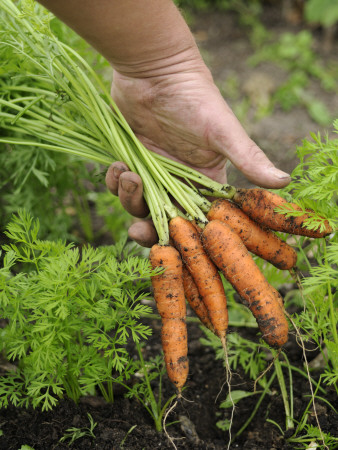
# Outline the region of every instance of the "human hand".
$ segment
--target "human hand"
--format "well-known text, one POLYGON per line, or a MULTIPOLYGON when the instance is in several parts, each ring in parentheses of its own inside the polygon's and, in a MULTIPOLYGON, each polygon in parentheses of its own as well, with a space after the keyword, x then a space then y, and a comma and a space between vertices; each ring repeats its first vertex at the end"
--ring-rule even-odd
MULTIPOLYGON (((277 169, 258 146, 251 140, 221 95, 214 83, 209 71, 201 60, 188 61, 171 68, 172 72, 147 78, 128 76, 115 72, 112 95, 119 108, 139 139, 150 150, 190 166, 221 183, 226 183, 226 173, 225 166, 228 159, 254 184, 267 188, 281 188, 290 182, 289 175, 277 169)), ((132 215, 142 218, 148 216, 148 209, 142 195, 142 181, 138 175, 129 171, 127 166, 121 162, 116 162, 108 169, 106 180, 107 186, 113 194, 118 195, 123 206, 132 215)), ((150 246, 157 242, 157 234, 150 220, 133 224, 129 231, 129 236, 143 246, 150 246)))
MULTIPOLYGON (((202 172, 211 178, 222 183, 226 182, 225 164, 228 158, 252 183, 263 187, 278 188, 289 183, 288 175, 278 171, 264 154, 248 136, 220 94, 212 79, 211 75, 204 63, 190 29, 172 0, 126 0, 122 2, 107 0, 96 2, 89 0, 38 0, 95 47, 111 64, 115 70, 112 96, 126 119, 145 146, 151 150, 184 163, 202 172)), ((147 209, 142 196, 141 180, 128 171, 116 176, 112 167, 107 174, 107 184, 113 193, 119 195, 122 203, 129 212, 137 216, 145 216, 147 209), (134 192, 124 190, 123 185, 129 180, 135 182, 137 186, 134 192)), ((150 245, 154 239, 154 231, 149 231, 150 221, 142 225, 135 224, 130 230, 130 236, 143 245, 150 245)))

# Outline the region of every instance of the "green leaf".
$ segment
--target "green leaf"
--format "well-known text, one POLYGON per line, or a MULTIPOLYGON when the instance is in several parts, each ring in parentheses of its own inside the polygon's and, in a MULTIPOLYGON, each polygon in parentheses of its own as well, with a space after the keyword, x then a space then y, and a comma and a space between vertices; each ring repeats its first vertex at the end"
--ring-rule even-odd
POLYGON ((309 22, 319 23, 325 27, 329 27, 335 24, 338 20, 338 5, 336 0, 308 0, 305 4, 305 19, 309 22))
POLYGON ((325 340, 325 344, 327 348, 329 358, 333 366, 334 370, 337 376, 338 374, 338 349, 337 344, 331 341, 325 340))
POLYGON ((1 348, 10 359, 16 359, 20 368, 20 376, 14 375, 0 379, 0 405, 30 405, 47 410, 53 408, 65 393, 75 400, 96 388, 101 389, 104 383, 112 383, 112 369, 119 371, 122 380, 129 379, 135 369, 132 358, 126 347, 133 339, 136 343, 152 334, 150 328, 141 322, 141 316, 150 311, 149 306, 141 304, 142 300, 149 297, 149 275, 153 272, 147 259, 128 255, 128 250, 123 250, 126 259, 118 261, 114 255, 114 247, 93 249, 90 245, 80 249, 60 241, 55 242, 38 239, 39 223, 23 209, 15 216, 7 227, 10 243, 3 247, 3 266, 0 270, 0 305, 2 317, 8 319, 8 325, 1 329, 1 348), (11 268, 18 261, 30 263, 24 271, 11 273, 11 268))
POLYGON ((233 407, 233 403, 236 404, 241 400, 248 397, 258 394, 260 391, 255 392, 251 392, 239 390, 235 390, 230 392, 227 396, 226 400, 221 403, 220 407, 224 409, 227 408, 231 408, 233 407))

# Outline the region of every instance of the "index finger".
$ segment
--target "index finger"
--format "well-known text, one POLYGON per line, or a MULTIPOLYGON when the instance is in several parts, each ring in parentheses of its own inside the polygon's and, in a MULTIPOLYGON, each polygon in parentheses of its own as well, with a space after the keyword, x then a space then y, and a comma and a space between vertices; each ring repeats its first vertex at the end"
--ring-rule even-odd
POLYGON ((112 194, 117 196, 118 194, 119 182, 120 175, 124 172, 129 171, 128 167, 125 163, 118 161, 110 165, 110 166, 107 171, 105 179, 106 184, 108 188, 112 194))

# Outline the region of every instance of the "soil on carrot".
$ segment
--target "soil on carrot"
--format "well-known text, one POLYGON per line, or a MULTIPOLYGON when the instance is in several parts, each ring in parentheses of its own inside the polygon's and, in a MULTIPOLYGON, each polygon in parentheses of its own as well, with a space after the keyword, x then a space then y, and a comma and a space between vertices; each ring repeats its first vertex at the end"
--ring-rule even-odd
MULTIPOLYGON (((93 430, 93 437, 87 434, 75 440, 70 447, 74 449, 172 449, 172 445, 166 436, 157 432, 151 418, 141 404, 135 399, 127 399, 124 391, 116 387, 114 404, 108 404, 100 397, 84 397, 77 405, 69 400, 61 400, 56 408, 49 412, 11 407, 0 409, 0 450, 17 450, 26 444, 36 450, 54 449, 59 450, 69 448, 70 439, 59 442, 69 428, 85 429, 90 427, 88 412, 96 424, 93 430)), ((178 449, 226 449, 230 435, 218 427, 217 422, 230 419, 231 409, 220 409, 220 403, 226 399, 225 370, 221 360, 216 360, 212 349, 201 344, 200 339, 204 334, 196 323, 188 323, 190 374, 184 396, 167 420, 167 430, 178 449)), ((245 61, 253 51, 246 30, 238 25, 236 14, 216 12, 197 15, 192 25, 197 40, 217 82, 221 83, 234 73, 238 76, 241 95, 249 95, 251 104, 255 104, 254 94, 263 96, 270 93, 261 91, 269 88, 269 82, 278 83, 283 76, 275 66, 267 64, 259 68, 250 68, 245 61), (261 90, 254 90, 255 83, 261 90)), ((278 110, 259 120, 254 119, 255 109, 253 106, 247 113, 244 125, 251 136, 267 153, 274 163, 283 170, 291 171, 296 164, 294 153, 296 145, 311 131, 324 129, 311 120, 305 109, 298 107, 287 113, 278 110)), ((296 448, 295 444, 288 443, 287 439, 292 432, 282 434, 281 430, 285 430, 285 416, 283 402, 276 380, 260 405, 254 418, 232 443, 230 449, 284 450, 296 448)), ((294 415, 298 421, 309 402, 310 389, 307 380, 293 371, 294 415)), ((239 402, 235 410, 232 429, 233 438, 241 430, 257 405, 257 396, 253 395, 239 402)), ((263 21, 268 28, 280 31, 296 31, 299 26, 284 22, 277 2, 271 2, 264 12, 263 21)), ((338 436, 338 425, 335 415, 326 403, 318 400, 316 406, 318 419, 323 431, 338 436)), ((148 340, 144 349, 145 359, 160 353, 160 321, 152 320, 153 336, 148 340)), ((302 350, 291 335, 285 351, 291 364, 299 368, 304 368, 302 350)), ((253 383, 243 371, 238 369, 232 374, 232 390, 253 391, 253 383)), ((332 113, 338 109, 338 97, 328 93, 322 99, 332 113)), ((230 183, 244 186, 248 183, 235 169, 231 168, 229 178, 230 183)), ((175 391, 165 376, 163 388, 163 398, 168 399, 175 391)), ((237 330, 244 338, 256 340, 255 330, 242 328, 237 330)), ((309 407, 309 424, 317 425, 313 408, 309 407)), ((0 359, 0 376, 7 371, 8 363, 0 359)), ((311 84, 309 89, 316 97, 318 85, 311 84)), ((317 357, 316 351, 308 353, 309 363, 317 357)), ((325 397, 329 399, 336 398, 328 392, 325 397)), ((333 48, 329 57, 338 54, 333 48)), ((337 401, 331 405, 338 409, 337 401)), ((311 375, 316 379, 315 371, 311 375)))

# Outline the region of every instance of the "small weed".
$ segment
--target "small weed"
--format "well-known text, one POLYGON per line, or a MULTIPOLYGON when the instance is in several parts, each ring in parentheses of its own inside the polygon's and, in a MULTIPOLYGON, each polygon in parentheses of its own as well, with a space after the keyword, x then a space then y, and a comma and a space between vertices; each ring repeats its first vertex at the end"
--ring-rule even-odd
POLYGON ((125 442, 130 433, 137 427, 137 425, 133 425, 128 431, 120 443, 120 448, 122 448, 123 450, 125 442))
POLYGON ((96 438, 95 433, 94 435, 94 430, 97 425, 94 421, 92 417, 89 413, 87 413, 90 424, 90 426, 88 427, 76 428, 77 427, 67 428, 66 432, 62 438, 60 438, 59 442, 64 442, 69 439, 68 446, 72 445, 75 441, 83 437, 90 437, 94 439, 96 438))

